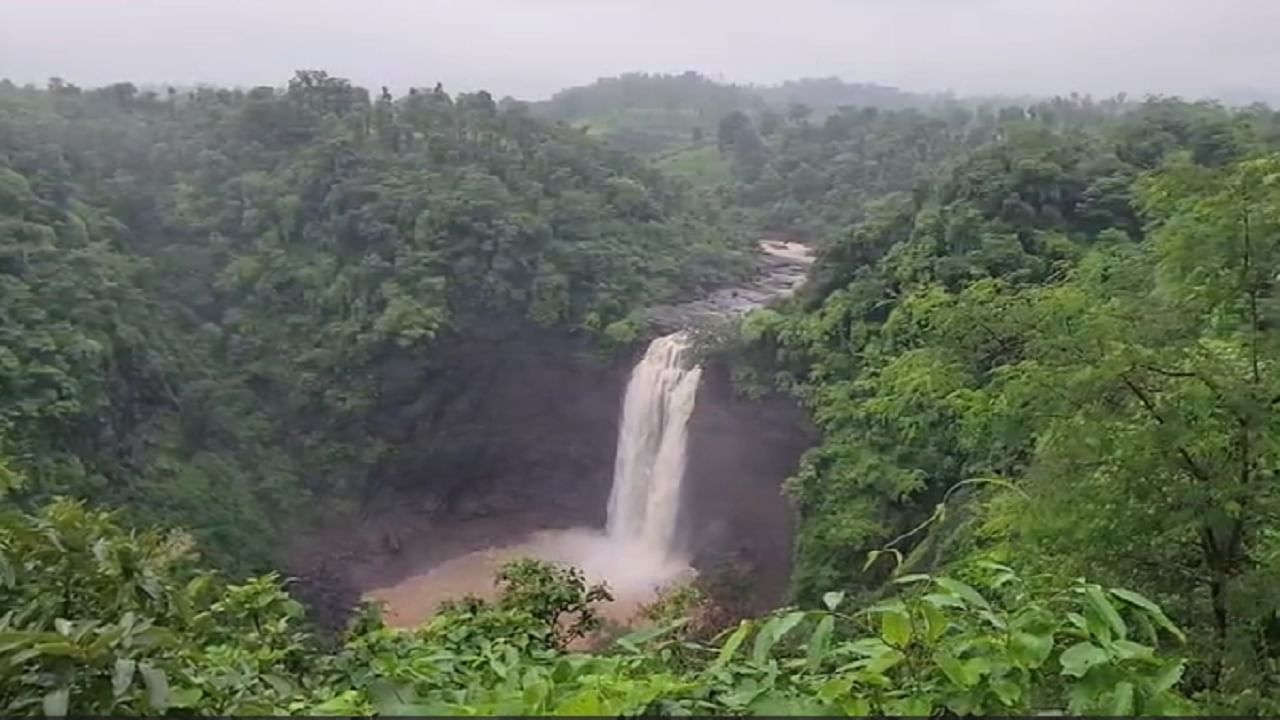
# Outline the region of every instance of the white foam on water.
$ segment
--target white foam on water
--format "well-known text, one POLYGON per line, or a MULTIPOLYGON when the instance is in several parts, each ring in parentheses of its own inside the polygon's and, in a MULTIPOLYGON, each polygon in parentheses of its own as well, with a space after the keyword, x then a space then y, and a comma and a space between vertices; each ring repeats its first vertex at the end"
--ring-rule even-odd
POLYGON ((656 338, 633 370, 624 399, 606 530, 578 529, 535 532, 521 543, 464 554, 394 586, 369 592, 369 597, 387 603, 387 621, 396 626, 413 626, 428 618, 442 601, 470 595, 491 599, 497 592, 493 577, 504 563, 524 556, 579 567, 590 583, 605 582, 616 600, 602 611, 609 618, 625 622, 642 605, 655 599, 660 587, 689 580, 694 574, 678 543, 678 522, 686 460, 688 422, 693 410, 702 369, 690 361, 689 340, 683 332, 656 338))

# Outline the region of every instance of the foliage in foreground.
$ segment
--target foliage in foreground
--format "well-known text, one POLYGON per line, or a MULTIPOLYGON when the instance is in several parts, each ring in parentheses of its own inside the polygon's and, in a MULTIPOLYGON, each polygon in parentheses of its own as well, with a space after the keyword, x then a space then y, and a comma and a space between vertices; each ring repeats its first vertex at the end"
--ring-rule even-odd
POLYGON ((190 542, 181 533, 125 532, 110 515, 64 499, 31 516, 9 512, 0 522, 0 601, 7 610, 0 620, 0 711, 17 714, 135 714, 174 711, 203 714, 608 714, 661 713, 833 714, 1026 713, 1049 710, 1089 713, 1169 713, 1189 709, 1176 691, 1184 663, 1160 651, 1182 635, 1157 606, 1136 593, 1078 581, 1064 588, 1043 587, 995 563, 972 567, 972 585, 951 577, 900 576, 896 595, 859 611, 846 607, 843 593, 828 593, 822 610, 784 610, 742 623, 707 645, 687 638, 684 619, 631 633, 597 654, 568 651, 567 644, 595 625, 590 603, 604 596, 575 570, 525 560, 505 569, 500 600, 455 602, 416 631, 389 630, 372 609, 361 614, 337 643, 325 644, 307 633, 302 611, 275 575, 229 585, 196 565, 190 542))

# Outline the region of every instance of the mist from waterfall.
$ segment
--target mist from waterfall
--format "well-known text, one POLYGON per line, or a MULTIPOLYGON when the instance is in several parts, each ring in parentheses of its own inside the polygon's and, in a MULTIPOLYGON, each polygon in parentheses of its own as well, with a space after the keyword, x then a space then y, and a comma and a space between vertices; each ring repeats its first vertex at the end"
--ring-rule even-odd
MULTIPOLYGON (((691 581, 696 575, 679 533, 688 433, 702 371, 694 360, 689 336, 682 331, 654 339, 633 369, 624 394, 606 527, 535 530, 518 542, 468 552, 432 566, 427 572, 408 577, 392 585, 368 591, 367 597, 387 604, 387 622, 409 628, 429 618, 441 601, 465 596, 494 597, 493 576, 506 561, 528 556, 580 568, 590 582, 606 582, 616 598, 601 611, 616 622, 627 622, 665 586, 691 581)), ((701 318, 734 316, 791 294, 804 281, 812 253, 797 243, 766 240, 760 243, 763 271, 753 283, 717 290, 704 298, 679 305, 650 308, 650 313, 666 327, 690 327, 701 318)))
POLYGON ((654 339, 633 371, 625 393, 607 522, 607 536, 621 546, 659 561, 671 560, 677 554, 676 535, 682 484, 685 469, 688 423, 692 414, 702 370, 691 361, 687 334, 680 332, 654 339))

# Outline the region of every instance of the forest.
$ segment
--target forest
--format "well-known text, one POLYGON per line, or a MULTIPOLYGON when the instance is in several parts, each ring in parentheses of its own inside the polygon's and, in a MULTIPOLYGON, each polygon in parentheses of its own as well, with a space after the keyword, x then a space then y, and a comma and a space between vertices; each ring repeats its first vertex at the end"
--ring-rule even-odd
MULTIPOLYGON (((1280 430, 1280 111, 1166 97, 954 98, 819 78, 766 87, 726 85, 699 75, 623 75, 532 103, 421 87, 398 96, 309 69, 276 87, 195 89, 0 83, 0 629, 0 708, 9 714, 614 715, 1239 715, 1280 713, 1280 493, 1274 492, 1280 430), (796 518, 787 605, 761 615, 727 612, 704 585, 667 588, 634 629, 609 628, 597 608, 612 592, 574 568, 526 559, 502 567, 496 598, 451 600, 420 628, 392 629, 374 604, 354 606, 342 628, 316 622, 278 561, 282 547, 311 521, 357 514, 376 493, 406 491, 394 471, 411 442, 385 430, 401 375, 480 363, 478 340, 564 335, 580 340, 600 362, 629 357, 652 333, 642 311, 749 277, 759 236, 807 242, 818 256, 800 293, 717 331, 706 355, 728 366, 741 397, 785 396, 802 408, 820 435, 781 489, 796 518)), ((439 475, 426 490, 447 498, 465 490, 468 478, 439 475)))

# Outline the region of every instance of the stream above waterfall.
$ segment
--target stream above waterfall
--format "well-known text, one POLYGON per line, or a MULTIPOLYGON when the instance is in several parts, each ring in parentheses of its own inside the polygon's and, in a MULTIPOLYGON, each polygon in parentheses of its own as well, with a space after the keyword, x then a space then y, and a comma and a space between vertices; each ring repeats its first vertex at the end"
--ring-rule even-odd
POLYGON ((758 274, 751 282, 717 290, 696 301, 650 309, 653 327, 674 332, 654 339, 630 373, 619 422, 612 485, 604 528, 575 528, 537 531, 518 541, 488 547, 458 555, 389 585, 366 592, 366 598, 384 603, 388 624, 407 628, 428 619, 442 601, 469 595, 489 599, 496 594, 494 575, 504 562, 526 556, 579 567, 590 582, 606 582, 615 600, 599 610, 604 617, 625 623, 664 586, 687 582, 694 576, 689 548, 682 546, 678 529, 687 456, 688 426, 697 397, 702 369, 691 361, 685 329, 709 318, 738 315, 794 292, 804 281, 812 257, 806 245, 763 240, 758 274))

